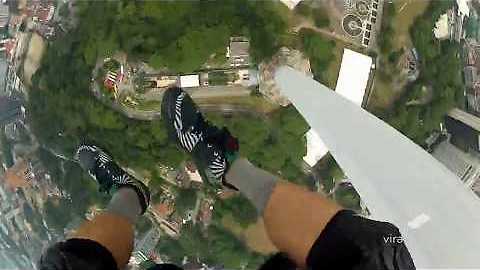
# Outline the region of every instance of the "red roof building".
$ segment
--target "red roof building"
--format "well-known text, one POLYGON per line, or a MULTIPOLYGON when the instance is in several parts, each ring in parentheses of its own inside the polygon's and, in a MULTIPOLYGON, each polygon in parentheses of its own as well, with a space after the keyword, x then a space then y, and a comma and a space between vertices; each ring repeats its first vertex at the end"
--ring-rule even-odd
POLYGON ((165 203, 161 203, 153 205, 152 209, 155 214, 164 219, 171 215, 173 213, 174 209, 174 208, 171 204, 165 203))
POLYGON ((15 39, 10 39, 8 40, 7 40, 4 46, 5 48, 6 58, 9 60, 7 61, 12 61, 15 54, 15 52, 17 45, 17 40, 15 39))
POLYGON ((52 19, 54 14, 55 8, 53 5, 50 5, 46 7, 42 7, 37 10, 37 16, 39 21, 43 23, 47 23, 48 22, 52 19))
POLYGON ((106 76, 104 82, 105 87, 110 90, 114 90, 115 89, 118 76, 119 75, 115 72, 109 71, 106 76))

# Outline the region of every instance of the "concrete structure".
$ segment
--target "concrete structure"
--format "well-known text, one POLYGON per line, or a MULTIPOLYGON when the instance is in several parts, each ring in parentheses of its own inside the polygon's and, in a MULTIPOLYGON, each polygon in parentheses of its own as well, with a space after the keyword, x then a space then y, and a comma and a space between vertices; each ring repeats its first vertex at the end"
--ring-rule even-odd
POLYGON ((145 234, 143 238, 136 242, 134 251, 132 254, 134 264, 138 264, 146 260, 151 259, 155 261, 157 257, 154 250, 160 238, 160 234, 158 230, 154 228, 152 228, 145 234))
POLYGON ((307 146, 307 152, 306 156, 303 157, 303 160, 311 167, 315 166, 318 161, 322 158, 328 153, 328 149, 318 135, 314 130, 310 129, 306 134, 307 146))
POLYGON ((22 109, 21 102, 8 97, 0 96, 0 126, 2 125, 6 125, 14 122, 22 118, 23 114, 22 109))
POLYGON ((230 66, 235 67, 250 66, 250 58, 249 51, 250 45, 249 40, 245 37, 230 37, 230 43, 227 49, 227 58, 229 58, 230 66))
POLYGON ((338 1, 338 5, 343 7, 339 9, 340 14, 336 15, 336 17, 342 17, 340 24, 337 28, 342 31, 345 37, 351 42, 363 47, 368 48, 377 43, 376 42, 377 34, 381 28, 381 20, 383 13, 384 0, 363 0, 361 1, 346 0, 342 1, 338 1))
POLYGON ((453 145, 447 140, 442 142, 433 150, 432 155, 459 178, 464 184, 470 187, 475 183, 480 180, 480 159, 479 157, 462 151, 453 145))
POLYGON ((447 130, 451 135, 451 143, 465 152, 473 152, 480 153, 480 118, 476 116, 461 110, 457 108, 455 108, 450 111, 445 119, 445 125, 447 130))
POLYGON ((465 86, 468 88, 473 88, 478 78, 478 71, 476 66, 467 66, 465 67, 464 68, 464 72, 465 86))
POLYGON ((7 24, 9 19, 9 8, 7 4, 1 3, 0 4, 0 28, 4 28, 7 24))
POLYGON ((180 76, 179 81, 179 86, 183 88, 199 87, 200 85, 199 75, 195 74, 193 75, 184 75, 180 76))
POLYGON ((345 48, 344 51, 336 87, 335 92, 351 101, 361 107, 369 78, 372 64, 372 58, 368 56, 345 48))
POLYGON ((309 77, 313 77, 310 66, 310 61, 303 53, 297 50, 293 50, 283 46, 276 55, 268 62, 262 62, 259 66, 259 91, 264 97, 273 102, 282 106, 286 106, 290 104, 290 100, 281 94, 279 89, 276 85, 274 78, 274 73, 279 66, 286 65, 302 72, 309 77))
POLYGON ((478 251, 480 249, 480 201, 471 190, 460 184, 458 178, 428 153, 396 130, 358 106, 334 93, 330 89, 294 70, 285 67, 279 69, 276 75, 277 83, 314 130, 318 133, 367 206, 373 219, 390 221, 400 228, 406 245, 409 249, 417 268, 479 268, 478 251))
MULTIPOLYGON (((370 74, 372 59, 368 56, 358 53, 348 49, 344 49, 344 52, 335 91, 336 93, 357 105, 362 106, 363 101, 370 74)), ((328 149, 314 129, 312 129, 306 134, 307 138, 307 154, 303 159, 308 165, 312 167, 324 156, 328 153, 328 149)))

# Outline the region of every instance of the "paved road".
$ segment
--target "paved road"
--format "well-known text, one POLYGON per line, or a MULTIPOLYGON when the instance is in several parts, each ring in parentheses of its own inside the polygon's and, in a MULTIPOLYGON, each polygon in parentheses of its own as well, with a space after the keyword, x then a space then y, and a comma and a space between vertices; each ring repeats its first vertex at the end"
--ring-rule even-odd
POLYGON ((240 97, 250 96, 251 90, 241 86, 210 86, 208 87, 197 88, 191 89, 187 89, 187 91, 191 96, 194 99, 219 98, 240 97))
MULTIPOLYGON (((211 87, 206 87, 190 89, 187 90, 193 99, 203 99, 207 100, 213 98, 218 98, 241 97, 249 96, 251 91, 249 89, 239 86, 209 86, 211 87)), ((149 121, 161 118, 161 109, 159 106, 158 110, 146 111, 137 110, 137 109, 125 106, 115 102, 105 102, 103 95, 96 81, 91 82, 91 90, 96 97, 115 110, 132 119, 145 120, 149 121)), ((251 110, 238 105, 207 104, 204 103, 199 106, 201 110, 212 112, 232 113, 234 112, 251 113, 251 110)), ((163 91, 152 91, 145 96, 152 100, 161 100, 163 96, 163 91)), ((93 73, 95 77, 98 68, 96 68, 93 73)), ((97 67, 102 63, 98 62, 97 67)))
POLYGON ((375 219, 388 220, 398 226, 418 268, 478 268, 480 264, 478 253, 480 249, 480 199, 452 173, 429 154, 400 133, 363 109, 338 95, 321 84, 289 68, 284 67, 277 72, 276 79, 282 91, 292 102, 320 137, 351 181, 375 219))

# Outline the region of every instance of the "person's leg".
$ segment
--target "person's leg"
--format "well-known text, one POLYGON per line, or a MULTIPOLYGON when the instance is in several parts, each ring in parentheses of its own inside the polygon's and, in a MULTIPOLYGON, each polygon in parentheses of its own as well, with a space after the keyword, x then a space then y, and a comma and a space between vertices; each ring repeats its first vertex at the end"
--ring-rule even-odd
POLYGON ((288 254, 299 265, 304 266, 310 250, 316 240, 323 229, 335 214, 342 209, 338 205, 327 199, 303 188, 286 182, 280 181, 278 177, 254 166, 247 159, 238 159, 232 165, 227 173, 225 178, 226 182, 231 184, 239 189, 256 207, 259 214, 263 216, 267 233, 272 241, 279 250, 288 254))
POLYGON ((142 210, 137 193, 129 187, 125 187, 118 190, 113 196, 105 212, 96 216, 90 221, 83 223, 75 233, 70 237, 77 239, 88 239, 98 243, 110 251, 120 269, 128 263, 133 248, 134 238, 134 231, 133 226, 138 218, 141 214, 142 210))
POLYGON ((279 181, 277 176, 256 167, 245 159, 235 159, 238 151, 238 141, 225 129, 219 129, 204 120, 191 98, 179 88, 167 90, 162 104, 163 116, 171 135, 184 150, 192 155, 196 161, 202 162, 199 167, 207 173, 215 183, 226 183, 237 188, 254 204, 260 214, 264 217, 266 229, 272 241, 280 251, 284 252, 300 266, 308 265, 311 269, 343 269, 335 266, 350 265, 349 269, 362 265, 374 266, 364 269, 412 269, 413 263, 407 250, 403 244, 388 245, 381 240, 388 234, 399 237, 400 235, 396 227, 388 223, 370 220, 356 216, 351 211, 343 210, 334 202, 320 195, 293 184, 279 181), (320 265, 319 262, 328 262, 320 265))
POLYGON ((134 225, 139 216, 145 212, 150 200, 149 190, 145 185, 128 174, 115 163, 109 155, 95 145, 84 144, 78 148, 76 158, 80 164, 98 183, 102 191, 113 193, 112 198, 105 212, 95 216, 92 220, 82 224, 76 232, 65 241, 56 244, 48 249, 43 255, 40 261, 39 269, 122 269, 128 262, 133 249, 134 225))
POLYGON ((277 176, 255 167, 246 159, 235 159, 238 148, 238 141, 225 129, 220 129, 210 124, 204 119, 191 98, 182 90, 178 88, 168 90, 165 94, 162 104, 163 116, 169 130, 170 136, 174 138, 182 149, 191 154, 196 162, 200 162, 200 169, 204 169, 207 175, 216 183, 226 183, 238 189, 255 205, 259 214, 264 216, 266 228, 274 244, 280 249, 296 260, 299 265, 304 265, 309 251, 322 229, 335 213, 339 211, 340 207, 328 200, 297 186, 286 183, 277 183, 277 176), (298 222, 292 223, 292 218, 298 218, 298 222), (304 223, 297 226, 293 226, 298 223, 304 223))

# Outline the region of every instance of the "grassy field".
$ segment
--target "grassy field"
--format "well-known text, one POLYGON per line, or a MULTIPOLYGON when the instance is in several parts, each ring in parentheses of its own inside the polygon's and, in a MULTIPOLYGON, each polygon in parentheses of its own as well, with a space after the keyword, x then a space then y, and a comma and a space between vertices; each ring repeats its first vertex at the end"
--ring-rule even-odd
POLYGON ((394 49, 399 49, 404 46, 411 46, 411 41, 409 33, 409 30, 413 23, 415 18, 423 13, 428 6, 429 0, 396 0, 395 5, 396 15, 393 21, 393 24, 395 32, 394 39, 393 43, 394 49))
POLYGON ((161 107, 161 101, 153 100, 138 100, 138 104, 135 108, 141 111, 159 111, 161 107))
POLYGON ((27 85, 31 86, 31 79, 33 75, 40 66, 43 55, 46 49, 46 44, 42 37, 36 33, 34 33, 31 38, 29 45, 28 51, 24 63, 24 77, 27 85))
MULTIPOLYGON (((396 13, 392 23, 394 31, 394 39, 392 43, 393 46, 391 51, 395 51, 405 47, 409 49, 412 45, 409 30, 413 24, 416 17, 422 14, 428 6, 429 0, 399 0, 395 2, 395 9, 396 13)), ((382 110, 386 109, 392 105, 396 98, 402 94, 404 81, 398 78, 397 74, 391 74, 393 79, 387 80, 378 75, 378 70, 374 80, 372 93, 369 100, 368 107, 373 110, 382 110)), ((392 67, 381 70, 384 72, 392 72, 393 68, 392 67)), ((383 68, 380 64, 378 68, 383 68)))
POLYGON ((263 219, 259 218, 256 223, 251 225, 247 229, 242 228, 239 224, 234 221, 232 217, 227 215, 222 220, 222 225, 246 243, 248 247, 254 251, 267 255, 277 251, 276 249, 269 239, 264 226, 263 219))
POLYGON ((212 105, 210 104, 228 105, 241 106, 246 108, 251 109, 257 112, 264 113, 266 114, 275 110, 279 108, 279 106, 275 104, 268 102, 265 98, 257 96, 247 96, 243 97, 237 97, 215 98, 202 99, 198 98, 194 101, 201 107, 202 104, 207 104, 212 105))
POLYGON ((322 83, 324 83, 329 87, 332 89, 335 89, 338 76, 342 59, 343 51, 345 44, 339 41, 336 41, 335 47, 333 51, 334 57, 328 68, 325 72, 325 77, 326 81, 322 83))

